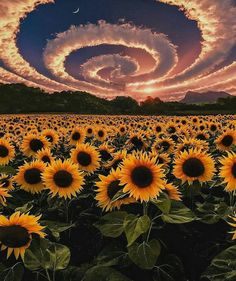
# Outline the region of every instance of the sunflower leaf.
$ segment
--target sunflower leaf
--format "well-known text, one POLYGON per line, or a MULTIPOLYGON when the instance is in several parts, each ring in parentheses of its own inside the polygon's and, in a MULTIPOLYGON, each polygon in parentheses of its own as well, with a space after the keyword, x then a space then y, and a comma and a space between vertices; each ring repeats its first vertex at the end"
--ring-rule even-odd
POLYGON ((123 233, 124 229, 124 221, 127 214, 126 212, 121 211, 117 211, 115 212, 109 213, 102 217, 100 221, 94 224, 96 228, 98 228, 103 235, 109 237, 115 238, 120 236, 123 233))
POLYGON ((16 171, 13 167, 9 166, 0 166, 0 173, 3 173, 8 175, 12 175, 16 174, 16 171))
POLYGON ((211 281, 221 281, 223 280, 232 281, 236 280, 236 245, 235 245, 228 248, 215 257, 206 271, 203 275, 202 277, 208 278, 211 281))
POLYGON ((23 278, 24 272, 24 268, 22 264, 23 263, 18 262, 13 266, 9 268, 5 269, 1 269, 0 267, 0 278, 4 281, 21 281, 23 278))
POLYGON ((70 259, 70 252, 69 248, 64 245, 56 243, 51 243, 47 251, 49 253, 50 259, 50 265, 49 269, 50 269, 53 271, 61 270, 66 268, 68 266, 70 259))
POLYGON ((161 250, 161 246, 159 242, 154 239, 146 243, 145 241, 140 244, 139 245, 136 241, 133 245, 128 248, 128 253, 130 258, 135 264, 141 268, 146 269, 151 269, 155 266, 157 259, 160 254, 161 250))
POLYGON ((128 242, 128 247, 132 245, 140 235, 145 233, 149 230, 150 224, 151 223, 150 218, 146 215, 143 216, 138 218, 134 215, 130 214, 126 216, 124 223, 125 234, 128 242))

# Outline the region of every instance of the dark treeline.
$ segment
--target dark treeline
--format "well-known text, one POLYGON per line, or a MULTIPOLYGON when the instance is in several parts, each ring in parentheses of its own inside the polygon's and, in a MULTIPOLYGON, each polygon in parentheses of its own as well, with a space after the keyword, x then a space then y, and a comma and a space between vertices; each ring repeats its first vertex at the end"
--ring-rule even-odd
POLYGON ((0 114, 31 113, 48 113, 52 112, 63 113, 94 114, 110 114, 153 115, 177 115, 200 114, 236 114, 236 97, 224 98, 219 99, 217 103, 211 104, 187 104, 176 102, 161 102, 158 98, 153 100, 148 99, 140 104, 130 97, 117 97, 110 101, 95 96, 84 92, 63 92, 51 94, 45 94, 42 90, 35 88, 31 88, 21 84, 16 84, 6 85, 0 84, 0 114))

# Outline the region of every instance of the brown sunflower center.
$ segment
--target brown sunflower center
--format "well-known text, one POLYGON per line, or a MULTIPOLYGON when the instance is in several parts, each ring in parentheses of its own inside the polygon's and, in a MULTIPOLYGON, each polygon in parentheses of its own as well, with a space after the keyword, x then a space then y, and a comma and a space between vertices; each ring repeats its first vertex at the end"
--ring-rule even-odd
POLYGON ((222 144, 227 147, 231 146, 233 142, 233 137, 230 135, 226 135, 226 137, 225 135, 221 141, 222 144))
POLYGON ((73 181, 73 177, 72 177, 71 173, 67 172, 69 171, 64 170, 60 170, 56 172, 53 177, 55 184, 61 188, 67 188, 71 186, 69 185, 71 185, 73 181))
POLYGON ((205 170, 205 168, 203 164, 199 159, 195 158, 190 158, 186 160, 183 165, 183 172, 189 177, 197 177, 202 176, 205 170))
POLYGON ((203 134, 198 134, 197 137, 198 140, 206 140, 206 136, 203 134))
POLYGON ((168 129, 169 133, 171 133, 171 134, 176 132, 176 128, 172 126, 171 125, 168 129))
POLYGON ((139 167, 135 167, 131 173, 131 178, 133 183, 140 188, 145 188, 149 186, 153 181, 153 176, 152 172, 148 167, 144 166, 137 166, 139 167))
POLYGON ((74 141, 78 141, 80 139, 81 135, 79 132, 76 132, 72 134, 72 138, 74 141))
POLYGON ((100 154, 103 161, 106 161, 110 159, 111 158, 111 154, 106 150, 100 150, 100 154))
POLYGON ((211 125, 210 128, 211 131, 216 131, 217 129, 216 125, 211 125))
POLYGON ((161 132, 162 128, 160 126, 156 126, 156 132, 159 132, 157 133, 161 132))
POLYGON ((104 132, 101 130, 98 131, 98 136, 102 138, 104 136, 104 132))
POLYGON ((42 161, 45 163, 50 163, 51 161, 49 156, 45 155, 42 157, 42 161))
POLYGON ((160 144, 164 151, 167 151, 170 147, 170 143, 167 141, 162 141, 160 144))
POLYGON ((53 141, 53 137, 51 135, 47 135, 46 137, 49 142, 52 143, 53 141))
POLYGON ((30 147, 32 151, 36 152, 40 150, 44 147, 44 145, 42 141, 38 139, 32 139, 30 142, 30 147))
POLYGON ((120 186, 120 182, 119 180, 115 180, 113 181, 108 185, 107 192, 108 197, 111 199, 116 195, 116 193, 123 189, 123 186, 120 186))
POLYGON ((135 136, 131 138, 131 142, 134 146, 138 148, 142 148, 143 144, 142 140, 140 139, 136 136, 135 136))
POLYGON ((88 134, 91 134, 92 133, 92 129, 90 128, 88 128, 87 131, 88 134))
POLYGON ((8 247, 13 248, 19 248, 25 246, 30 240, 30 236, 27 230, 23 227, 19 225, 13 225, 9 226, 1 226, 0 229, 0 239, 1 243, 8 247))
POLYGON ((91 155, 89 153, 82 151, 78 153, 77 156, 77 160, 79 164, 86 167, 90 165, 92 161, 91 155))
POLYGON ((39 169, 35 168, 30 168, 25 171, 24 176, 25 181, 29 184, 37 184, 41 182, 41 171, 39 169))
POLYGON ((7 179, 2 179, 4 180, 1 180, 2 187, 6 188, 9 187, 10 183, 11 182, 7 179))
POLYGON ((3 157, 7 157, 9 153, 8 148, 3 145, 0 145, 0 157, 5 158, 3 157))
POLYGON ((231 169, 232 174, 234 177, 235 179, 236 177, 236 163, 234 163, 232 167, 232 171, 231 169))

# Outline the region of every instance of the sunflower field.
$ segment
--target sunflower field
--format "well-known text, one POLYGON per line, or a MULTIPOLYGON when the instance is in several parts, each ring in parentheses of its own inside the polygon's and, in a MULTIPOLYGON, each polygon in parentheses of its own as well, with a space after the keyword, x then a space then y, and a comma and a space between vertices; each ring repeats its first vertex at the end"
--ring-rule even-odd
POLYGON ((5 115, 0 118, 0 278, 5 281, 169 281, 236 281, 236 173, 236 120, 234 115, 171 117, 149 116, 89 116, 67 115, 5 115))

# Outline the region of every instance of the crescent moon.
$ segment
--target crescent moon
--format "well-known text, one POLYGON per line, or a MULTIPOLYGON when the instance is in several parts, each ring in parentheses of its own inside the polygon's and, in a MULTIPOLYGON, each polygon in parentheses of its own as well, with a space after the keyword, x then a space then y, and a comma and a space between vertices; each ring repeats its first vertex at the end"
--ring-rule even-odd
POLYGON ((79 12, 80 8, 77 9, 77 10, 73 12, 75 14, 79 12))

